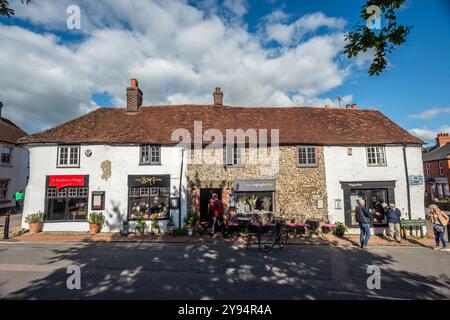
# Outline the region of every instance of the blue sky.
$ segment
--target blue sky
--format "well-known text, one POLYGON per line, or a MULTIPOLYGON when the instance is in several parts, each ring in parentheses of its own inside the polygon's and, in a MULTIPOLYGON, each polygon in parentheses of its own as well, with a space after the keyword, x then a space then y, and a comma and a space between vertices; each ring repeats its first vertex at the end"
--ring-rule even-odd
POLYGON ((5 71, 0 74, 0 99, 5 102, 6 115, 31 132, 57 124, 101 106, 123 105, 126 85, 131 77, 137 77, 143 89, 145 104, 174 103, 209 103, 214 86, 220 85, 225 93, 225 103, 248 105, 310 105, 337 104, 335 97, 344 97, 344 103, 357 103, 359 107, 378 109, 409 131, 428 141, 439 131, 450 131, 450 5, 444 0, 429 1, 409 0, 399 13, 399 21, 414 27, 405 44, 389 56, 389 67, 379 76, 368 76, 365 59, 349 61, 343 56, 343 34, 351 29, 358 20, 362 0, 331 1, 291 0, 242 1, 234 0, 172 1, 136 1, 132 6, 120 1, 53 1, 37 0, 28 6, 15 4, 16 18, 0 18, 0 41, 7 44, 0 56, 0 68, 5 71), (68 30, 66 26, 68 4, 77 4, 81 8, 82 30, 68 30))

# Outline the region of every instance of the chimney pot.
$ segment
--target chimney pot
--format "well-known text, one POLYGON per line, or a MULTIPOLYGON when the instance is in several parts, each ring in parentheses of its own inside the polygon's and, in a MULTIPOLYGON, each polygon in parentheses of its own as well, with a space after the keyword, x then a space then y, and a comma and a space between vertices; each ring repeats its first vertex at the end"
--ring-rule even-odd
POLYGON ((436 138, 436 146, 439 147, 440 147, 448 143, 450 143, 450 138, 448 133, 438 133, 437 137, 436 138))
POLYGON ((3 104, 0 100, 0 119, 2 116, 2 112, 3 104))
POLYGON ((131 113, 138 112, 140 107, 142 106, 143 94, 141 90, 139 89, 138 84, 138 80, 136 79, 131 79, 131 86, 126 89, 127 91, 127 112, 131 113))
POLYGON ((351 108, 354 109, 358 108, 357 107, 357 104, 351 104, 351 108))
POLYGON ((214 93, 213 92, 214 105, 217 106, 222 106, 223 104, 223 92, 222 92, 220 87, 216 87, 214 93))
POLYGON ((345 107, 346 109, 350 108, 350 104, 346 104, 345 107))

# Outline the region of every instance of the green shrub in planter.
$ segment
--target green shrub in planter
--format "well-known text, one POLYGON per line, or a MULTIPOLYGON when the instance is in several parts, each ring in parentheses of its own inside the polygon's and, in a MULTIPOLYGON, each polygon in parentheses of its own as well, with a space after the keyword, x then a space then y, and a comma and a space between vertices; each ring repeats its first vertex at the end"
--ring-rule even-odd
POLYGON ((334 231, 335 235, 339 236, 343 236, 347 230, 348 229, 346 225, 344 223, 340 222, 336 222, 335 224, 334 231))
POLYGON ((30 214, 25 217, 25 222, 29 224, 34 223, 43 223, 43 219, 44 215, 43 213, 39 211, 40 212, 30 214))
POLYGON ((105 217, 104 219, 103 213, 99 212, 92 212, 91 214, 90 212, 88 219, 88 223, 91 224, 99 225, 99 226, 103 225, 104 221, 105 217))

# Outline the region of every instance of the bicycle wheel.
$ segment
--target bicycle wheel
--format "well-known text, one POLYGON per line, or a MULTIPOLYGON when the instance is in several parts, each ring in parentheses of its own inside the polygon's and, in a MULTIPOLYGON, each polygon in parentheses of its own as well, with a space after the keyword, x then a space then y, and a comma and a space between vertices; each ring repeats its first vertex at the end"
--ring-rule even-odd
POLYGON ((259 240, 259 249, 263 252, 267 252, 271 250, 275 244, 276 240, 276 235, 270 232, 268 233, 267 233, 260 235, 259 240))
POLYGON ((284 248, 288 240, 288 232, 286 230, 282 230, 281 232, 280 230, 279 238, 277 242, 278 245, 280 249, 284 248))

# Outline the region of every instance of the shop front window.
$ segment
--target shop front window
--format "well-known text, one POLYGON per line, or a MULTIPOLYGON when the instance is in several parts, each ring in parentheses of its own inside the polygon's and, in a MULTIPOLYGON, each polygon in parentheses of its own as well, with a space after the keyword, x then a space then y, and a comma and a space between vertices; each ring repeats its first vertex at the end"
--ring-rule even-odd
MULTIPOLYGON (((366 208, 376 212, 383 213, 382 204, 383 203, 389 204, 388 193, 386 189, 364 189, 360 190, 351 190, 350 201, 351 206, 352 210, 352 224, 356 225, 357 223, 355 217, 355 207, 358 205, 357 200, 360 198, 364 199, 366 203, 366 208)), ((383 216, 379 217, 372 217, 371 219, 372 223, 384 224, 387 223, 386 218, 383 216)))
POLYGON ((46 191, 47 199, 45 221, 86 221, 88 213, 88 187, 67 187, 58 189, 54 187, 48 187, 46 191))
POLYGON ((169 199, 170 191, 168 187, 130 187, 129 190, 129 202, 130 212, 129 219, 137 219, 142 217, 145 219, 151 219, 152 215, 156 214, 158 218, 167 218, 169 214, 169 199))
POLYGON ((268 213, 273 212, 273 192, 238 192, 235 197, 236 199, 236 209, 238 214, 247 214, 253 212, 266 212, 268 213))

